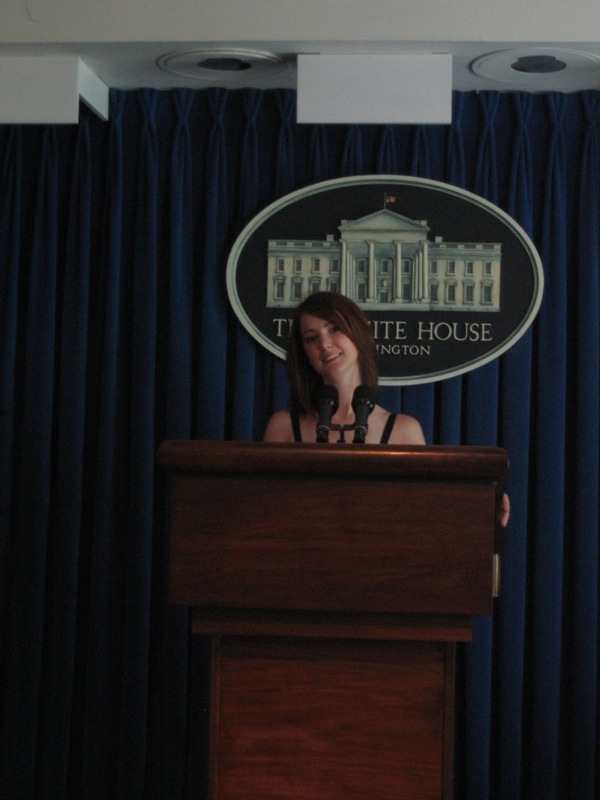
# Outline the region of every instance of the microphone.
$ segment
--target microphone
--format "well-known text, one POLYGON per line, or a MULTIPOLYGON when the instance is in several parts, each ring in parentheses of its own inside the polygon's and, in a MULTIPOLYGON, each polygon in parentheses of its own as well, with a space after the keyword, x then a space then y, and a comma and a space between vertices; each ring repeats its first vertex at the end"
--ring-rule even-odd
POLYGON ((317 442, 328 442, 329 438, 329 432, 331 424, 331 420, 338 408, 339 400, 338 390, 335 386, 329 385, 324 385, 319 395, 317 404, 319 415, 317 426, 317 442))
POLYGON ((354 429, 355 433, 353 442, 361 444, 365 442, 368 429, 368 416, 373 410, 375 406, 377 395, 377 388, 365 384, 357 386, 354 392, 352 401, 352 405, 355 415, 355 422, 354 429))

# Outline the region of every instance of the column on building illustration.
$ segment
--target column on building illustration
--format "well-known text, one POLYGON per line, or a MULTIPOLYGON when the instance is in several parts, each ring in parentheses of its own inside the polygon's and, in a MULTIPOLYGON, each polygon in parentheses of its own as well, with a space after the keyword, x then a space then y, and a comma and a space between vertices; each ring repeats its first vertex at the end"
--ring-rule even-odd
POLYGON ((398 303, 402 301, 402 277, 403 265, 402 242, 396 239, 394 243, 395 247, 395 267, 393 283, 393 302, 398 303))
POLYGON ((421 252, 419 248, 417 248, 413 256, 409 278, 410 278, 409 289, 405 291, 404 298, 406 302, 413 302, 417 291, 417 279, 421 257, 421 252))
POLYGON ((419 299, 422 280, 423 266, 423 249, 422 246, 417 250, 413 273, 412 294, 411 301, 415 303, 419 299))
POLYGON ((421 293, 418 299, 422 302, 425 302, 429 300, 429 245, 427 240, 425 239, 422 244, 422 262, 421 285, 421 293))
POLYGON ((367 275, 368 287, 367 302, 373 303, 376 299, 376 279, 375 256, 375 244, 374 240, 368 240, 368 247, 369 255, 367 267, 367 275))
POLYGON ((348 293, 348 272, 349 268, 348 261, 348 253, 346 240, 342 238, 341 241, 340 270, 340 292, 345 295, 348 293))

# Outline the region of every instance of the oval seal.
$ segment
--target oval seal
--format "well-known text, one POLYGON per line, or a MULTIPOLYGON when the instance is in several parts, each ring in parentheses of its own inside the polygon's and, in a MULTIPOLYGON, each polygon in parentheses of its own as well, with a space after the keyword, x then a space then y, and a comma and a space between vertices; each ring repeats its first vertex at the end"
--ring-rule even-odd
POLYGON ((294 309, 308 293, 321 290, 342 292, 363 307, 371 323, 379 360, 381 385, 408 385, 436 381, 470 371, 500 356, 524 334, 538 312, 543 294, 543 272, 540 258, 528 235, 509 215, 485 199, 460 188, 427 179, 390 175, 374 175, 336 179, 307 186, 272 203, 246 225, 231 248, 227 266, 227 288, 230 302, 240 322, 257 341, 275 355, 284 358, 294 309))

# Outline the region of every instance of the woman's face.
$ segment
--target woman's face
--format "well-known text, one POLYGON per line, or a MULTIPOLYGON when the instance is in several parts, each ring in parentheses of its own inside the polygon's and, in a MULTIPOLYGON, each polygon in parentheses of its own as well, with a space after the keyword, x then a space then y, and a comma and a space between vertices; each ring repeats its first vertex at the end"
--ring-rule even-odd
POLYGON ((307 313, 302 313, 300 320, 300 331, 305 353, 310 365, 322 378, 325 383, 334 383, 342 376, 352 376, 360 384, 360 371, 358 365, 358 351, 352 340, 337 327, 332 321, 323 319, 307 313))

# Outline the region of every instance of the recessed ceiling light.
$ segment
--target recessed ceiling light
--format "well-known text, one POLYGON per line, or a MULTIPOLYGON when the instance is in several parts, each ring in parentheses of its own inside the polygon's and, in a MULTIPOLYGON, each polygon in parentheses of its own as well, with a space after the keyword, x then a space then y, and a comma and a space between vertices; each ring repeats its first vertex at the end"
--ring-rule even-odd
POLYGON ((512 86, 525 91, 557 91, 568 92, 600 88, 600 55, 592 53, 551 47, 531 47, 489 53, 478 58, 471 63, 470 68, 473 73, 488 80, 512 86))
POLYGON ((289 62, 279 55, 263 51, 243 48, 207 48, 196 50, 171 53, 161 56, 156 63, 160 68, 173 74, 211 83, 246 83, 250 79, 254 83, 257 79, 270 77, 289 70, 289 62))

